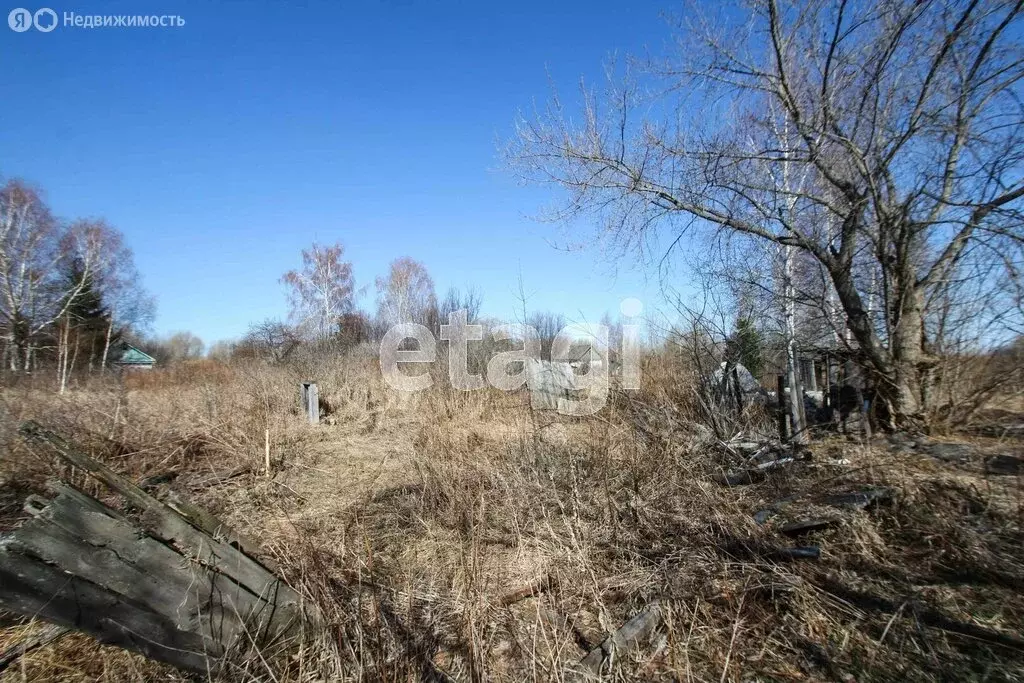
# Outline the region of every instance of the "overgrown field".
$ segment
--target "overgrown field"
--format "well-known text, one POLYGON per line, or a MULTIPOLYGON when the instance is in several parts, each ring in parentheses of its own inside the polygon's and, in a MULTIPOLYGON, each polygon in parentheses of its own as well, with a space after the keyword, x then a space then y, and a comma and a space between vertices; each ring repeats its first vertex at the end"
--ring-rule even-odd
MULTIPOLYGON (((690 381, 679 369, 649 363, 642 391, 614 394, 607 409, 588 419, 531 411, 526 393, 452 392, 440 385, 409 399, 385 390, 373 358, 349 357, 295 367, 199 364, 75 390, 62 396, 26 385, 2 390, 0 524, 5 531, 20 522, 22 500, 57 475, 99 495, 98 486, 18 439, 17 424, 33 418, 74 439, 112 467, 158 494, 167 486, 207 507, 260 545, 324 617, 324 625, 286 659, 243 658, 215 678, 222 681, 435 680, 564 680, 574 664, 635 615, 656 604, 663 620, 653 639, 612 664, 611 680, 1019 680, 1024 677, 1024 548, 1021 476, 986 471, 987 456, 1024 454, 1020 441, 977 436, 963 448, 933 448, 947 439, 877 438, 868 445, 838 434, 822 434, 789 463, 746 485, 724 486, 720 475, 746 465, 743 441, 771 443, 772 417, 752 414, 735 440, 699 425, 690 381), (303 424, 298 415, 297 382, 313 377, 321 387, 326 418, 317 428, 303 424), (817 546, 819 558, 793 558, 791 549, 817 546), (863 505, 841 494, 886 492, 863 505), (273 472, 263 472, 268 433, 273 472)), ((123 681, 188 680, 169 668, 75 634, 28 654, 6 671, 0 680, 123 681)), ((36 626, 7 616, 0 634, 0 650, 36 626)))

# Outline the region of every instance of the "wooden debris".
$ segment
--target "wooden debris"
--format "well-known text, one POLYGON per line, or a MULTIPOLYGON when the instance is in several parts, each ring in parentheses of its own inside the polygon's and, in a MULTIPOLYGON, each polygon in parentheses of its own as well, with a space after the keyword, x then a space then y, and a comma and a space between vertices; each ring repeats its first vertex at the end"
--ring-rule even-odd
POLYGON ((763 481, 768 477, 768 472, 793 462, 795 458, 787 457, 762 463, 753 468, 724 473, 716 475, 713 479, 718 483, 727 486, 734 486, 747 485, 763 481))
POLYGON ((820 559, 820 547, 816 546, 798 546, 789 548, 778 548, 774 550, 774 558, 786 560, 805 559, 820 559))
POLYGON ((527 585, 502 596, 497 601, 497 605, 505 607, 514 604, 528 598, 536 596, 551 590, 557 586, 557 580, 549 576, 545 576, 527 585))
POLYGON ((792 536, 796 536, 821 530, 840 524, 841 519, 837 517, 829 517, 825 518, 814 518, 792 522, 781 527, 778 531, 785 535, 792 536))
POLYGON ((200 490, 209 488, 232 480, 238 477, 252 473, 252 465, 248 464, 243 464, 228 470, 187 477, 186 488, 190 490, 200 490))
POLYGON ((945 462, 960 463, 966 462, 976 453, 976 449, 973 445, 965 443, 952 443, 935 442, 922 444, 919 448, 920 451, 934 458, 945 462))
POLYGON ((650 640, 662 619, 661 608, 658 603, 653 603, 642 612, 628 621, 617 631, 606 638, 598 647, 594 649, 566 674, 566 680, 584 681, 599 677, 603 671, 609 670, 614 664, 616 659, 626 654, 637 650, 650 640))
POLYGON ((303 619, 299 596, 250 553, 254 546, 208 512, 174 496, 168 504, 160 502, 54 434, 31 422, 21 429, 28 439, 50 445, 66 462, 95 476, 127 501, 131 514, 119 512, 64 483, 53 484, 54 499, 46 501, 31 500, 28 509, 35 516, 0 540, 0 607, 23 615, 42 618, 57 625, 86 632, 104 642, 130 649, 186 670, 207 674, 220 668, 225 656, 251 646, 263 648, 289 647, 303 619))
POLYGON ((46 624, 18 642, 0 653, 0 674, 21 657, 30 652, 53 642, 70 633, 71 629, 51 624, 46 624))
POLYGON ((763 559, 777 561, 789 561, 803 559, 820 559, 820 548, 816 546, 781 547, 753 539, 730 538, 718 545, 719 551, 736 558, 763 559))
POLYGON ((777 468, 790 463, 794 461, 794 458, 790 457, 785 457, 774 460, 764 462, 756 466, 755 470, 761 471, 765 471, 777 468))
POLYGON ((1019 651, 1024 651, 1024 638, 1014 634, 1005 633, 954 619, 934 609, 919 604, 912 600, 895 601, 869 593, 853 589, 829 577, 823 577, 812 581, 817 587, 860 609, 873 610, 896 615, 903 612, 913 616, 915 620, 930 627, 1019 651), (904 609, 909 605, 910 610, 904 609))
MULTIPOLYGON (((869 487, 861 490, 845 492, 812 498, 810 502, 831 507, 861 510, 892 499, 895 493, 893 489, 886 487, 869 487)), ((755 523, 763 524, 797 500, 800 496, 791 496, 778 501, 754 514, 755 523)))
POLYGON ((894 494, 893 489, 885 487, 871 487, 860 490, 834 494, 822 497, 819 502, 830 507, 842 507, 856 509, 865 509, 877 503, 884 502, 892 499, 894 494))
MULTIPOLYGON (((201 509, 187 504, 177 510, 157 500, 98 461, 77 449, 57 434, 42 427, 33 421, 27 421, 21 427, 21 433, 29 441, 48 445, 67 463, 88 473, 120 495, 130 504, 142 511, 143 525, 162 540, 177 542, 202 554, 218 556, 207 547, 207 535, 213 535, 221 544, 235 547, 250 555, 255 554, 255 544, 232 530, 201 509), (204 533, 197 534, 195 526, 204 533)), ((259 564, 248 557, 242 564, 247 567, 259 564)))
POLYGON ((767 478, 767 474, 761 470, 742 470, 738 471, 728 472, 718 474, 713 477, 714 481, 719 484, 730 487, 748 485, 763 481, 767 478))
POLYGON ((1003 454, 991 456, 985 460, 985 470, 987 474, 994 475, 1019 475, 1024 469, 1024 458, 1003 454))

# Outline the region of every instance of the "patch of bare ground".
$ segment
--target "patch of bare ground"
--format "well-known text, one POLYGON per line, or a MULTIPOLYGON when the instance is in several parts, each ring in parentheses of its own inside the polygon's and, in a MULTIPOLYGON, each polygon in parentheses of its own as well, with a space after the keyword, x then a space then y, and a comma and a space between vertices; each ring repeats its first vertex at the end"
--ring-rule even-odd
MULTIPOLYGON (((483 392, 467 397, 437 390, 412 402, 388 396, 378 388, 337 401, 329 422, 316 427, 300 424, 290 402, 261 413, 251 385, 239 388, 228 428, 194 403, 202 392, 141 391, 130 398, 131 418, 109 439, 112 396, 77 396, 79 420, 63 424, 115 467, 139 480, 173 469, 182 471, 164 485, 178 486, 257 542, 324 616, 325 626, 288 659, 229 674, 223 680, 580 680, 573 668, 631 619, 657 606, 658 627, 633 647, 599 661, 602 674, 613 680, 1019 680, 1024 674, 1024 539, 1020 533, 1024 506, 1019 475, 993 474, 985 465, 993 454, 1020 455, 1004 441, 972 440, 961 458, 942 459, 923 447, 878 439, 867 446, 835 436, 818 439, 792 461, 738 486, 723 486, 720 474, 752 466, 741 452, 685 419, 677 406, 655 391, 616 397, 607 409, 587 419, 529 412, 524 395, 483 392), (262 471, 267 423, 271 432, 272 476, 262 471), (196 473, 221 473, 242 467, 243 474, 204 480, 196 473)), ((36 649, 3 674, 3 680, 181 680, 181 674, 77 635, 36 649)), ((21 481, 12 501, 54 471, 12 439, 6 489, 21 481)), ((26 626, 12 620, 0 634, 0 648, 24 634, 26 626)), ((47 399, 11 418, 38 417, 47 399)), ((223 417, 229 406, 216 405, 212 415, 223 417)))

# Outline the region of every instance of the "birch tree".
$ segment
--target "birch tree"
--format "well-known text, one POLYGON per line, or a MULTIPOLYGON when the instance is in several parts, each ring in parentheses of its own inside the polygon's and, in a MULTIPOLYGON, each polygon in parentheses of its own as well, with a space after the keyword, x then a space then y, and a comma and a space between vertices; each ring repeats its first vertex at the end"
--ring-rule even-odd
POLYGON ((97 350, 97 338, 101 339, 110 324, 110 315, 103 305, 102 297, 95 284, 95 277, 83 275, 80 261, 71 258, 65 278, 65 286, 70 289, 80 282, 84 283, 76 295, 71 299, 62 317, 57 322, 57 362, 58 392, 63 393, 82 353, 88 354, 88 366, 91 373, 97 350))
POLYGON ((107 323, 104 333, 103 346, 99 361, 100 372, 105 372, 109 361, 110 351, 118 336, 129 330, 140 331, 150 323, 155 315, 156 301, 141 284, 141 276, 136 266, 132 250, 126 245, 122 233, 104 224, 104 255, 97 267, 95 280, 107 313, 107 323))
POLYGON ((280 280, 286 286, 291 310, 290 316, 293 323, 319 340, 326 340, 336 333, 342 316, 353 308, 354 281, 351 263, 343 260, 344 248, 340 242, 332 246, 321 246, 314 243, 310 249, 302 251, 303 266, 301 270, 290 270, 280 280))
POLYGON ((104 257, 104 231, 101 223, 94 221, 78 221, 66 226, 55 219, 37 191, 20 181, 9 181, 0 191, 0 319, 5 329, 10 370, 31 370, 34 345, 40 333, 64 317, 104 257), (60 277, 67 269, 61 266, 72 260, 76 261, 79 278, 69 280, 60 277))
POLYGON ((395 259, 390 265, 388 275, 377 279, 376 284, 377 289, 378 317, 381 324, 388 327, 401 323, 416 323, 430 326, 437 311, 437 301, 433 279, 423 264, 409 257, 395 259))

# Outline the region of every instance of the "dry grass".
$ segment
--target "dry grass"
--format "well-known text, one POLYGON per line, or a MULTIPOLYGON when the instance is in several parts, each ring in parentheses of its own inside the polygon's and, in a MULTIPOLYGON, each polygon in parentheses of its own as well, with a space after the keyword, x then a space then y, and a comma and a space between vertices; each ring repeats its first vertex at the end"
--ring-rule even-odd
MULTIPOLYGON (((2 519, 6 528, 17 522, 22 497, 56 473, 54 463, 28 450, 12 434, 17 421, 31 417, 60 428, 135 480, 176 471, 173 484, 261 543, 288 577, 325 614, 326 628, 309 636, 292 658, 233 670, 220 680, 562 680, 568 666, 653 600, 664 606, 665 621, 656 644, 616 663, 615 678, 626 680, 1016 680, 1024 676, 1021 652, 929 625, 935 614, 1012 635, 1024 631, 1024 545, 1020 527, 1024 503, 1017 477, 987 477, 977 461, 955 466, 912 453, 891 452, 882 442, 866 447, 832 437, 812 444, 813 457, 753 486, 724 488, 711 476, 734 463, 731 454, 694 421, 694 398, 667 364, 649 367, 643 392, 618 397, 599 415, 581 420, 528 411, 525 396, 486 391, 463 394, 437 388, 408 400, 384 390, 371 359, 357 357, 296 368, 197 366, 116 385, 85 388, 62 396, 29 389, 4 390, 2 519), (813 504, 822 494, 866 486, 892 486, 895 500, 868 510, 842 512, 839 523, 802 539, 823 549, 818 561, 778 562, 765 549, 794 545, 778 531, 785 522, 822 511, 813 504), (297 382, 317 378, 333 422, 310 429, 297 418, 297 382), (752 514, 785 497, 793 502, 765 525, 755 524, 752 514), (276 476, 261 474, 265 430, 270 429, 276 476), (250 473, 210 485, 208 475, 246 466, 250 473)), ((27 655, 3 680, 183 680, 179 673, 76 635, 27 655)), ((21 636, 25 626, 10 621, 0 646, 21 636)))

